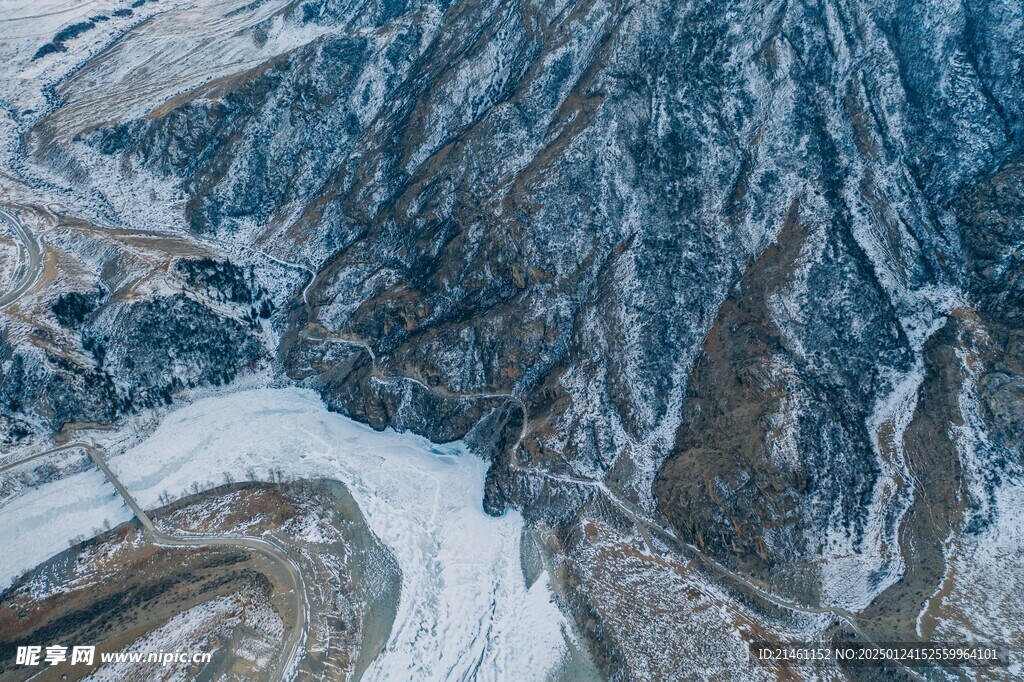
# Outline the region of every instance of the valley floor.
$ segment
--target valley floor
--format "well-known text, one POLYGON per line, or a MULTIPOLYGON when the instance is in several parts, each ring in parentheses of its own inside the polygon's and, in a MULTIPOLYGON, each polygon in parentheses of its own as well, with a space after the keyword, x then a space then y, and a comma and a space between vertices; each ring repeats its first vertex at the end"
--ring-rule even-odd
MULTIPOLYGON (((497 519, 485 515, 481 507, 486 464, 458 443, 440 446, 412 435, 376 431, 326 410, 316 395, 305 390, 262 388, 202 399, 169 413, 152 435, 108 460, 109 466, 143 508, 149 509, 231 480, 275 481, 316 478, 339 479, 351 492, 370 528, 396 556, 402 575, 401 599, 385 651, 371 663, 365 679, 459 679, 466 675, 487 678, 543 679, 567 656, 573 640, 569 624, 553 601, 548 576, 544 573, 528 588, 521 569, 520 546, 525 523, 516 511, 497 519)), ((124 522, 130 515, 100 472, 87 468, 23 492, 4 506, 3 544, 20 549, 4 556, 3 579, 8 582, 26 568, 45 561, 74 538, 93 536, 98 525, 124 522), (38 534, 47 540, 26 544, 25 538, 38 534)), ((109 435, 97 444, 112 450, 118 435, 109 435)), ((315 525, 303 531, 319 533, 315 525)))

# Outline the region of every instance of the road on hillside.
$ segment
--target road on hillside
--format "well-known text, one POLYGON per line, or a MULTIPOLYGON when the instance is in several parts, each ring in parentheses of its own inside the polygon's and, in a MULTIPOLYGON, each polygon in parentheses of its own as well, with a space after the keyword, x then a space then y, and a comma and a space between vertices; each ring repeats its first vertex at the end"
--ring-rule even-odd
POLYGON ((302 643, 308 632, 308 606, 303 578, 298 566, 284 550, 272 542, 261 538, 226 535, 191 534, 170 534, 157 528, 151 519, 108 466, 100 450, 88 443, 77 443, 72 445, 86 450, 96 465, 104 474, 143 526, 146 533, 159 545, 189 547, 207 547, 212 546, 241 548, 260 553, 283 567, 292 582, 292 594, 294 601, 295 624, 284 644, 283 653, 274 676, 275 680, 285 680, 296 670, 302 643))
POLYGON ((42 269, 41 251, 38 242, 32 234, 24 225, 16 214, 6 208, 0 208, 0 221, 7 224, 14 234, 19 246, 20 263, 13 279, 7 292, 0 295, 0 309, 15 302, 28 291, 36 280, 42 269))

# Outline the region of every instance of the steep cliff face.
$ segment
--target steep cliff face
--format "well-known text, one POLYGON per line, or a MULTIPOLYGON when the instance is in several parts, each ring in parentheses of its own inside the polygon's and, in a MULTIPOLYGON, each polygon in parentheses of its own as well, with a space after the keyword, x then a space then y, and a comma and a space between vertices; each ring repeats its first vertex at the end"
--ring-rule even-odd
POLYGON ((575 521, 603 494, 668 525, 721 564, 798 601, 865 610, 878 595, 938 579, 918 573, 925 555, 942 562, 944 538, 982 520, 998 487, 1020 475, 1023 407, 1021 144, 1024 100, 1024 13, 1013 3, 663 2, 489 0, 485 2, 299 3, 201 44, 189 65, 207 55, 215 63, 201 76, 167 77, 151 107, 92 118, 82 113, 97 74, 137 73, 141 56, 116 45, 58 87, 65 101, 25 138, 38 169, 94 188, 99 209, 136 228, 185 228, 241 252, 260 251, 308 272, 304 284, 273 317, 285 373, 320 390, 330 407, 380 427, 410 428, 436 439, 468 438, 492 459, 485 504, 495 512, 514 505, 536 520, 575 521), (984 446, 965 448, 956 430, 975 401, 984 446), (158 214, 137 211, 135 196, 167 198, 158 214), (922 507, 941 498, 942 522, 921 523, 922 507), (987 471, 965 498, 958 495, 970 471, 987 471), (223 55, 240 53, 245 68, 229 69, 223 55))
POLYGON ((964 189, 957 203, 958 216, 964 228, 965 268, 971 293, 977 302, 977 312, 991 344, 985 365, 987 371, 980 380, 979 388, 988 425, 995 440, 1009 450, 1021 451, 1024 446, 1024 404, 1021 400, 1024 390, 1024 258, 1020 248, 1024 240, 1024 161, 1018 151, 995 169, 964 189))
POLYGON ((811 595, 815 601, 840 598, 839 585, 828 584, 812 564, 840 563, 851 554, 860 555, 844 576, 849 582, 874 561, 873 570, 885 570, 898 546, 895 540, 905 485, 888 480, 894 473, 891 453, 873 449, 872 415, 874 398, 888 388, 884 371, 909 373, 912 355, 882 292, 852 255, 857 247, 846 234, 830 234, 820 225, 805 224, 795 202, 777 239, 746 272, 721 308, 690 377, 675 452, 661 472, 655 491, 667 515, 699 546, 799 595, 811 595), (833 291, 816 299, 817 311, 798 327, 777 319, 781 301, 798 285, 824 293, 827 280, 833 291), (793 284, 802 257, 818 257, 800 274, 805 282, 793 284), (889 501, 879 500, 878 490, 889 492, 889 501))

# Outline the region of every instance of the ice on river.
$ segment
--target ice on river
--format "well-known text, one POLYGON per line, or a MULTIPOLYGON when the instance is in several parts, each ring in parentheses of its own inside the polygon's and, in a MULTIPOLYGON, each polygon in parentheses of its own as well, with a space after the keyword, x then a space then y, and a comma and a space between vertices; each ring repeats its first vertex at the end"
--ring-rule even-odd
POLYGON ((98 469, 90 470, 51 481, 11 498, 0 507, 0 547, 5 548, 0 554, 0 591, 7 588, 15 578, 51 557, 67 549, 70 544, 97 535, 107 526, 115 526, 130 519, 132 515, 114 489, 98 469))
POLYGON ((169 414, 151 436, 126 452, 108 457, 110 466, 143 507, 159 507, 162 492, 181 498, 195 481, 202 489, 223 483, 225 471, 234 479, 268 480, 272 469, 294 478, 331 477, 346 483, 373 530, 393 551, 402 571, 402 595, 389 644, 368 671, 366 679, 440 679, 545 678, 565 654, 565 619, 554 603, 546 575, 527 589, 520 568, 519 547, 523 518, 515 511, 495 519, 484 514, 481 505, 486 464, 458 443, 440 446, 414 435, 376 431, 327 410, 314 392, 291 388, 252 390, 198 400, 169 414))

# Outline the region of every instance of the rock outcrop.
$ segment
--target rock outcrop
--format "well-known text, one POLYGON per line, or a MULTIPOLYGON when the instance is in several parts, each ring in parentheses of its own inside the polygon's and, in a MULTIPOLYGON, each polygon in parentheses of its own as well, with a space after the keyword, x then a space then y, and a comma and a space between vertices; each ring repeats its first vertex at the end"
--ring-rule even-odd
MULTIPOLYGON (((797 602, 867 612, 879 598, 903 605, 877 622, 878 630, 905 635, 939 579, 950 538, 993 524, 998 489, 1021 476, 1024 441, 1024 137, 1024 12, 1013 3, 883 2, 626 2, 622 1, 328 2, 291 3, 277 16, 202 44, 199 53, 256 55, 241 70, 218 66, 185 90, 169 75, 165 84, 128 46, 116 45, 59 84, 56 106, 26 135, 26 149, 36 168, 91 188, 102 211, 137 229, 153 227, 131 206, 136 196, 168 197, 165 228, 183 229, 250 259, 304 273, 281 305, 252 308, 249 324, 272 326, 280 370, 318 390, 331 408, 378 427, 409 428, 439 441, 465 437, 492 460, 484 505, 495 514, 511 506, 579 541, 577 523, 627 513, 669 526, 719 565, 797 602), (82 112, 97 77, 134 74, 170 97, 105 117, 82 112)), ((131 404, 158 403, 183 385, 227 381, 262 355, 243 324, 187 297, 128 303, 65 299, 59 308, 98 363, 86 373, 28 369, 18 350, 5 347, 4 415, 43 414, 55 426, 71 418, 105 422, 131 404), (88 389, 29 390, 43 378, 53 386, 90 386, 88 401, 60 399, 88 389)), ((215 303, 254 303, 232 266, 192 264, 179 272, 215 303)))

